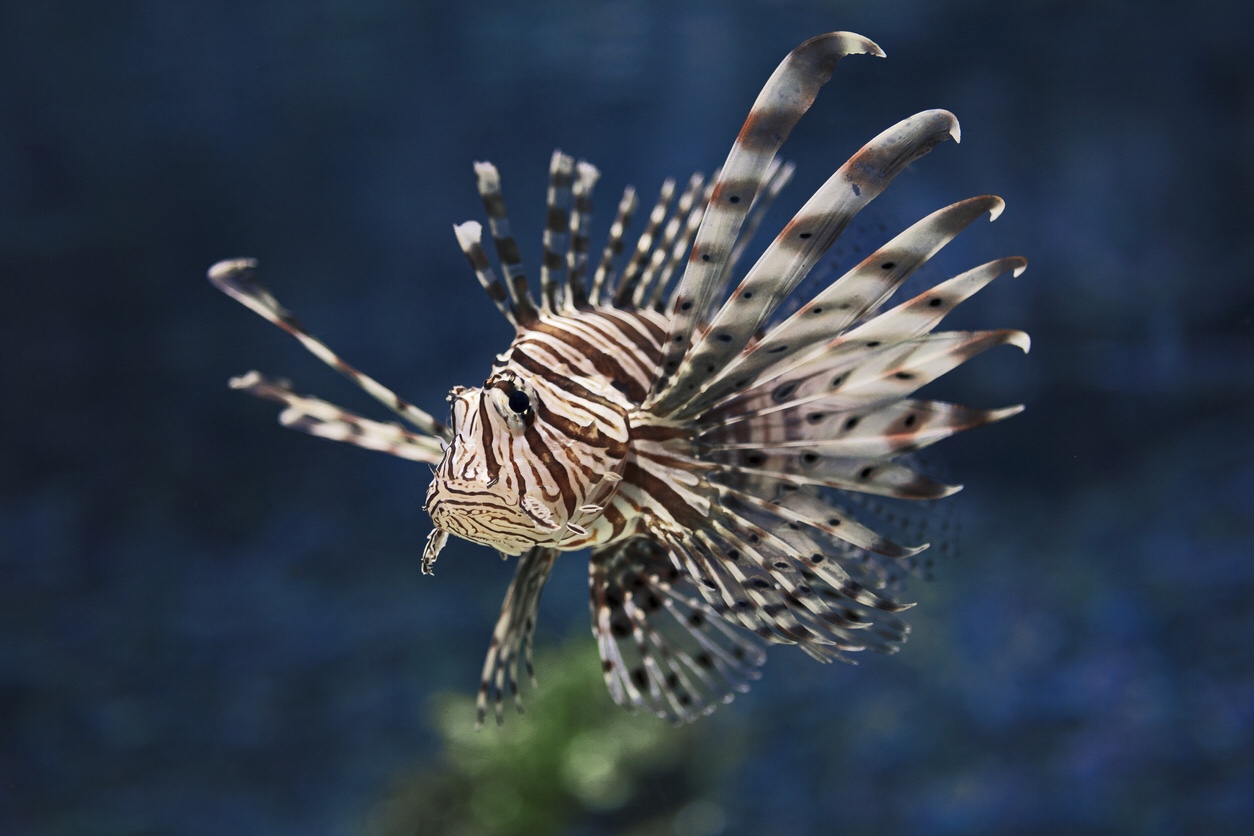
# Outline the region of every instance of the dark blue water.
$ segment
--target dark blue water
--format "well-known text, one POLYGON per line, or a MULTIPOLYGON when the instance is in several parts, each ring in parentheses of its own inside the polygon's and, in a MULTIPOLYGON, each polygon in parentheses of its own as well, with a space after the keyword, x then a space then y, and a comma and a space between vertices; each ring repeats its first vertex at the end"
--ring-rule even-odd
MULTIPOLYGON (((1236 832, 1254 816, 1254 443, 1254 69, 1247 4, 922 2, 833 6, 822 2, 454 4, 383 2, 70 3, 49 0, 0 6, 0 516, 0 833, 327 833, 360 831, 408 774, 453 774, 429 711, 435 693, 471 692, 510 568, 468 544, 450 546, 434 579, 419 576, 426 469, 281 430, 270 406, 226 390, 226 378, 255 367, 375 416, 370 403, 278 332, 207 286, 203 270, 221 257, 255 255, 272 290, 344 355, 438 415, 450 385, 477 383, 510 334, 466 268, 450 225, 480 215, 470 163, 488 158, 500 166, 523 248, 537 264, 546 160, 558 145, 601 166, 599 240, 617 190, 718 165, 763 80, 792 45, 834 27, 861 32, 885 47, 888 60, 848 59, 784 149, 800 173, 780 203, 791 210, 862 142, 917 109, 947 107, 962 120, 963 138, 913 165, 871 210, 895 228, 956 199, 992 191, 1008 200, 1002 219, 974 227, 942 255, 940 277, 1002 254, 1029 257, 1026 275, 1003 278, 964 306, 960 325, 1027 329, 1035 345, 1026 359, 1005 348, 960 369, 937 393, 982 407, 1026 402, 1026 414, 942 444, 933 458, 968 488, 954 499, 961 546, 914 595, 916 633, 901 656, 822 668, 791 649, 775 649, 760 688, 687 734, 693 762, 689 788, 642 783, 618 807, 573 811, 554 826, 581 833, 615 833, 629 821, 673 833, 724 833, 1236 832)), ((539 644, 587 641, 582 557, 566 558, 545 601, 539 644)))

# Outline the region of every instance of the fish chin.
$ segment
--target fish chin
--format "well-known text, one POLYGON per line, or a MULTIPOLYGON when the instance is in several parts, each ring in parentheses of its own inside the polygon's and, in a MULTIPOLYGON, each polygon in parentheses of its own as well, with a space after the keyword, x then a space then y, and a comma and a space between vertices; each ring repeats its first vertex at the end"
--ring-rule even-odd
POLYGON ((433 482, 428 495, 427 510, 436 527, 469 541, 495 549, 506 554, 519 554, 552 537, 551 525, 537 519, 534 510, 528 511, 528 497, 521 502, 515 497, 505 496, 482 483, 438 479, 433 482))

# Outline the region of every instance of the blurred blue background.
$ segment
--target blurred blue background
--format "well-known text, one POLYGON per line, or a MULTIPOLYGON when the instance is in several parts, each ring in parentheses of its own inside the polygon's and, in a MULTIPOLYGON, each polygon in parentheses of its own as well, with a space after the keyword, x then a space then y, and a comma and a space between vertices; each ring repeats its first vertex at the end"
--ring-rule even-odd
POLYGON ((1140 2, 576 2, 64 2, 0 4, 0 542, 0 833, 54 834, 436 832, 715 833, 1240 832, 1254 817, 1254 267, 1254 15, 1249 4, 1140 2), (446 694, 470 695, 511 569, 477 546, 450 545, 433 579, 419 576, 426 469, 281 430, 272 407, 227 390, 226 378, 252 368, 293 378, 296 387, 378 416, 371 403, 280 333, 208 287, 203 271, 221 257, 258 256, 264 282, 340 353, 438 415, 450 385, 478 383, 510 333, 465 266, 450 225, 480 215, 470 163, 489 158, 501 168, 523 250, 537 264, 547 157, 557 146, 601 167, 597 242, 625 183, 652 194, 663 177, 719 165, 760 85, 789 48, 832 28, 858 31, 881 44, 889 59, 847 59, 784 149, 800 170, 768 224, 780 225, 852 150, 896 120, 930 106, 955 111, 964 135, 914 165, 866 214, 894 230, 951 201, 991 191, 1008 200, 1002 219, 973 228, 939 257, 933 280, 1002 254, 1027 255, 1028 273, 1002 279, 963 307, 960 324, 1029 330, 1033 353, 993 352, 941 382, 939 394, 985 407, 1026 402, 1024 416, 947 441, 929 457, 967 489, 947 503, 955 555, 910 590, 914 634, 901 655, 824 668, 791 648, 776 648, 755 691, 688 730, 618 713, 601 687, 587 627, 584 558, 564 557, 546 595, 537 642, 546 651, 532 713, 468 739, 471 710, 446 694), (607 741, 646 753, 588 790, 607 741), (508 743, 545 756, 512 789, 508 743), (545 684, 587 674, 587 687, 546 698, 545 684))

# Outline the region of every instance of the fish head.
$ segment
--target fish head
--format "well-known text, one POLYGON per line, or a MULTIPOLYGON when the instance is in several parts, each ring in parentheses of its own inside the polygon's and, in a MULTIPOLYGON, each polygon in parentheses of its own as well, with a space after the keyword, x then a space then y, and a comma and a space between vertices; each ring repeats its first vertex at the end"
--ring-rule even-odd
MULTIPOLYGON (((450 392, 453 434, 427 493, 426 508, 439 534, 452 534, 510 555, 538 546, 572 549, 590 545, 587 527, 595 522, 617 489, 625 462, 629 439, 627 411, 623 404, 585 388, 576 381, 527 376, 505 369, 490 376, 480 388, 457 387, 450 392)), ((428 552, 443 545, 443 540, 428 542, 428 552)))

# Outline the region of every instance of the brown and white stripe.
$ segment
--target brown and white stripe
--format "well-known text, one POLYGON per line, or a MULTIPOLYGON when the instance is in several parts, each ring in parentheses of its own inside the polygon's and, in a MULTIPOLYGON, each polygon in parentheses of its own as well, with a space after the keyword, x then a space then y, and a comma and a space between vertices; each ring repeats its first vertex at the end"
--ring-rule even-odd
POLYGON ((838 60, 850 54, 884 55, 878 45, 858 35, 840 32, 814 37, 793 50, 775 70, 754 103, 716 181, 671 310, 671 320, 666 349, 649 408, 660 405, 663 412, 673 405, 674 398, 666 398, 668 378, 678 369, 695 328, 708 315, 709 309, 727 283, 727 268, 742 225, 780 147, 798 121, 811 106, 820 88, 830 79, 838 60))
POLYGON ((447 438, 449 430, 427 413, 402 398, 394 392, 346 362, 310 333, 255 277, 256 259, 246 258, 220 261, 209 269, 208 278, 218 289, 293 336, 309 351, 325 363, 347 377, 375 399, 428 435, 439 438, 447 438))
POLYGON ((762 378, 766 370, 783 362, 792 362, 815 344, 826 342, 876 310, 899 286, 960 232, 985 213, 995 220, 1004 206, 1002 199, 992 196, 983 196, 962 201, 939 210, 919 221, 878 249, 754 343, 750 344, 680 411, 683 415, 700 411, 732 392, 762 378))
POLYGON ((948 111, 936 110, 910 117, 877 136, 850 159, 819 189, 779 234, 716 315, 702 338, 698 339, 671 380, 666 394, 653 407, 662 415, 681 407, 724 368, 745 346, 783 299, 806 277, 854 217, 868 203, 881 193, 904 167, 950 137, 958 138, 958 123, 948 111))
POLYGON ((556 150, 551 157, 549 185, 546 204, 546 222, 542 238, 543 254, 541 269, 541 294, 545 311, 554 312, 565 302, 567 285, 566 258, 570 241, 571 204, 575 162, 573 158, 556 150))
POLYGON ((601 173, 594 165, 580 160, 576 165, 576 175, 573 187, 573 206, 570 217, 571 244, 567 256, 569 291, 566 297, 567 313, 587 307, 588 290, 584 283, 584 275, 587 269, 589 241, 589 232, 593 215, 592 195, 601 173))

